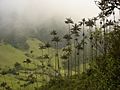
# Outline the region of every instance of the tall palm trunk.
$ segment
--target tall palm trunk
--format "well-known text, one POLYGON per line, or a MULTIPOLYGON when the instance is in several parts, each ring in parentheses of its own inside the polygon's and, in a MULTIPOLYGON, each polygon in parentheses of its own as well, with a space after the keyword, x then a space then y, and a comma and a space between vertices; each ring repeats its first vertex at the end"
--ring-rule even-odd
MULTIPOLYGON (((66 19, 65 23, 68 24, 68 28, 69 32, 68 30, 69 35, 71 35, 71 26, 70 28, 71 24, 73 24, 74 23, 72 19, 70 18, 66 18, 66 19)), ((72 58, 68 60, 70 61, 71 62, 72 62, 73 59, 72 54, 72 52, 70 56, 72 58)), ((72 63, 71 63, 70 64, 71 74, 72 76, 72 63)), ((72 48, 71 41, 70 42, 70 46, 72 50, 72 48)))
MULTIPOLYGON (((50 71, 51 63, 51 59, 49 57, 48 62, 49 68, 48 72, 49 70, 49 74, 50 76, 50 71)), ((48 56, 50 56, 50 51, 49 50, 50 48, 48 46, 48 56)))
POLYGON ((96 60, 98 56, 98 42, 97 44, 98 40, 97 41, 98 37, 98 34, 96 25, 96 21, 95 20, 95 25, 96 37, 95 41, 96 49, 96 53, 95 51, 96 55, 96 60))
POLYGON ((94 58, 93 53, 93 38, 92 29, 93 28, 89 27, 90 31, 90 38, 91 50, 91 60, 93 61, 94 58))
POLYGON ((103 43, 104 41, 104 56, 106 56, 106 33, 105 20, 105 16, 103 19, 103 26, 104 24, 103 30, 104 28, 103 32, 104 38, 103 36, 104 40, 103 43))
POLYGON ((59 57, 58 44, 60 43, 56 42, 57 54, 57 62, 58 68, 57 66, 58 70, 59 75, 60 73, 60 66, 59 57))
POLYGON ((70 29, 71 31, 70 24, 69 22, 68 27, 69 31, 68 31, 70 36, 71 33, 70 29))
POLYGON ((83 71, 84 73, 86 68, 85 61, 85 44, 84 41, 85 43, 85 39, 84 26, 84 21, 83 24, 83 71))
MULTIPOLYGON (((43 53, 44 53, 42 48, 42 66, 44 65, 43 60, 43 53)), ((42 67, 42 72, 43 72, 43 68, 42 67)))
POLYGON ((57 61, 56 52, 56 48, 57 46, 55 42, 54 46, 55 44, 55 62, 54 60, 55 64, 55 75, 56 77, 57 67, 57 61))
POLYGON ((68 79, 70 76, 70 61, 68 56, 68 66, 67 64, 68 68, 68 79))
POLYGON ((75 69, 75 76, 77 73, 77 69, 76 66, 77 68, 76 61, 76 39, 75 41, 76 37, 74 35, 74 63, 75 67, 74 65, 75 69))
MULTIPOLYGON (((70 56, 71 58, 72 59, 68 58, 69 60, 69 65, 71 77, 72 75, 72 62, 73 58, 72 55, 72 51, 70 56)), ((70 23, 68 24, 69 26, 68 25, 69 28, 69 35, 71 35, 71 30, 70 23)), ((72 49, 71 39, 70 41, 69 39, 70 47, 72 49)))
POLYGON ((77 54, 78 60, 77 58, 78 64, 78 75, 80 75, 80 52, 79 48, 77 54))
POLYGON ((45 78, 44 75, 44 57, 43 59, 44 55, 44 50, 42 48, 42 78, 44 79, 45 78))

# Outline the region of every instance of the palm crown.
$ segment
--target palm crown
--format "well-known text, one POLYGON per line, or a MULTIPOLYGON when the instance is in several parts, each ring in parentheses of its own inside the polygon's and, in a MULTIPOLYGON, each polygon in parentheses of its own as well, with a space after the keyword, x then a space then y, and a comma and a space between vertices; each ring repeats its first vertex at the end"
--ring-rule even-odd
POLYGON ((72 19, 70 18, 66 18, 65 24, 66 23, 67 24, 71 24, 69 23, 73 24, 74 23, 72 19))

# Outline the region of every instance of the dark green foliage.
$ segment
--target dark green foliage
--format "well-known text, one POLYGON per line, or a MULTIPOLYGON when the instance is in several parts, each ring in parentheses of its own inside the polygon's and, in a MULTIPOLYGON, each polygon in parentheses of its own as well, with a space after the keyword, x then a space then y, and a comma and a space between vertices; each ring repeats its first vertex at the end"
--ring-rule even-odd
POLYGON ((47 84, 48 86, 48 88, 44 87, 45 88, 48 90, 69 90, 71 87, 71 90, 80 90, 78 89, 83 90, 109 90, 107 89, 114 90, 119 90, 120 86, 119 88, 120 83, 119 78, 120 80, 120 66, 119 68, 120 63, 120 59, 115 59, 110 56, 105 57, 107 58, 101 57, 97 58, 97 60, 93 63, 91 63, 91 68, 89 69, 84 73, 79 76, 81 77, 74 76, 76 77, 75 79, 73 75, 71 79, 66 78, 62 79, 59 80, 61 81, 54 79, 56 80, 49 80, 51 81, 47 84))

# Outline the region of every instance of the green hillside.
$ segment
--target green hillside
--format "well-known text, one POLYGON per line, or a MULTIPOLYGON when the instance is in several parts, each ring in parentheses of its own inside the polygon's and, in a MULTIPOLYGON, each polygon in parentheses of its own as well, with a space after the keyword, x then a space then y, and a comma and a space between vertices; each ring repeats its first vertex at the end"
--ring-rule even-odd
POLYGON ((16 62, 21 62, 26 58, 23 51, 21 51, 8 44, 1 44, 0 47, 0 66, 10 66, 14 64, 16 62))
MULTIPOLYGON (((1 68, 11 67, 9 68, 13 67, 13 65, 17 62, 18 62, 24 67, 25 64, 23 64, 23 60, 24 62, 27 58, 31 58, 30 59, 32 62, 33 63, 33 62, 40 63, 39 60, 41 60, 36 58, 40 56, 41 56, 41 50, 39 48, 40 45, 44 45, 44 43, 34 38, 29 38, 27 41, 28 46, 29 44, 29 49, 25 51, 20 50, 16 48, 15 48, 9 44, 7 44, 1 43, 0 48, 0 64, 1 68), (29 57, 28 57, 25 55, 26 53, 30 55, 31 56, 29 57), (31 55, 30 51, 34 51, 33 52, 31 55), (30 57, 32 56, 33 54, 33 57, 30 57)), ((0 75, 1 79, 0 77, 0 83, 3 83, 1 82, 5 81, 16 90, 19 86, 20 85, 16 83, 19 82, 21 83, 21 85, 25 83, 24 81, 17 79, 15 78, 18 76, 10 74, 9 74, 7 75, 0 75), (14 87, 11 85, 15 85, 14 87), (6 78, 5 80, 3 79, 6 78)), ((22 88, 22 90, 26 89, 29 90, 33 90, 34 86, 33 88, 32 85, 29 86, 25 88, 22 88)), ((21 70, 21 73, 20 71, 19 76, 21 76, 21 78, 24 78, 25 74, 22 72, 25 70, 21 70)), ((50 56, 52 56, 52 55, 51 51, 52 52, 55 50, 51 48, 49 49, 50 53, 51 53, 50 56)), ((47 54, 48 52, 48 51, 46 48, 44 51, 44 54, 47 54)), ((32 63, 29 67, 30 68, 32 68, 33 64, 32 63)), ((53 64, 54 62, 55 61, 50 62, 53 64)), ((28 68, 27 66, 24 68, 28 68)), ((40 82, 39 85, 41 85, 40 82)), ((41 77, 40 75, 39 78, 41 77)), ((1 87, 0 89, 1 90, 1 87)))
MULTIPOLYGON (((34 52, 33 53, 36 57, 40 55, 41 55, 41 50, 39 50, 39 44, 44 44, 42 42, 36 39, 31 38, 33 39, 29 38, 27 41, 27 43, 29 46, 29 50, 25 51, 23 51, 19 49, 15 48, 9 44, 7 44, 1 43, 0 46, 0 64, 1 68, 3 66, 11 66, 16 62, 23 62, 27 57, 26 58, 25 53, 29 53, 29 51, 33 50, 34 52)), ((47 52, 46 50, 45 52, 47 52)))

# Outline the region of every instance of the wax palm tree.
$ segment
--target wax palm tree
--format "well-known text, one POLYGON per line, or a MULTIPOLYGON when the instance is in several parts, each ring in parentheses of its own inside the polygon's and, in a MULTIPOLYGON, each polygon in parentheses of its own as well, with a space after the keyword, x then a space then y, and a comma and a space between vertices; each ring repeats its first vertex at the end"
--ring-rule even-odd
POLYGON ((31 61, 28 57, 27 59, 23 61, 25 70, 25 76, 26 78, 28 73, 27 72, 26 66, 24 65, 28 65, 28 69, 29 67, 29 63, 30 65, 31 61))
POLYGON ((43 58, 48 61, 46 62, 48 66, 49 63, 49 60, 50 58, 48 54, 44 54, 43 58))
POLYGON ((116 21, 114 20, 112 21, 107 19, 105 24, 104 27, 106 28, 105 39, 106 52, 106 54, 109 50, 109 39, 110 35, 109 37, 111 30, 112 32, 111 27, 111 26, 116 27, 116 21))
POLYGON ((42 66, 44 66, 44 65, 43 61, 44 62, 43 58, 44 54, 44 50, 46 47, 45 46, 40 44, 39 46, 39 50, 40 49, 42 53, 42 58, 41 56, 42 60, 41 63, 42 61, 42 66))
POLYGON ((42 74, 42 78, 44 78, 44 67, 45 69, 44 60, 44 49, 46 49, 45 45, 41 45, 40 43, 39 48, 40 50, 41 48, 42 55, 41 59, 42 61, 41 62, 42 66, 41 64, 42 74))
MULTIPOLYGON (((97 39, 96 37, 95 41, 96 53, 96 59, 98 55, 98 47, 97 44, 98 46, 97 41, 98 43, 97 39)), ((95 28, 95 32, 97 29, 96 21, 98 20, 97 17, 94 17, 93 20, 95 28)), ((97 35, 98 35, 98 34, 97 33, 97 35)))
POLYGON ((65 23, 68 24, 69 32, 68 30, 69 34, 71 34, 71 30, 70 32, 71 28, 70 25, 74 23, 72 19, 70 18, 66 18, 66 19, 65 23))
POLYGON ((49 56, 50 56, 49 52, 50 54, 49 50, 51 46, 49 42, 48 41, 45 45, 46 49, 47 47, 48 53, 48 60, 49 58, 48 62, 48 66, 49 66, 51 61, 49 60, 51 60, 49 56))
POLYGON ((77 42, 76 49, 77 49, 77 53, 76 53, 78 58, 77 60, 78 62, 77 61, 78 65, 78 69, 77 70, 79 76, 80 72, 80 50, 83 50, 82 43, 77 42))
POLYGON ((108 39, 109 35, 108 30, 109 24, 108 26, 109 20, 107 18, 104 26, 106 28, 105 37, 105 45, 106 53, 108 53, 108 44, 109 46, 108 39))
POLYGON ((60 41, 61 41, 59 37, 57 36, 56 36, 51 40, 54 41, 56 44, 56 53, 55 57, 57 57, 57 62, 56 60, 57 63, 55 64, 59 66, 57 66, 59 74, 60 74, 60 67, 59 54, 59 46, 58 46, 60 41))
POLYGON ((79 25, 82 26, 82 34, 83 40, 82 38, 83 50, 83 72, 84 72, 86 68, 85 61, 86 63, 85 56, 85 23, 86 21, 84 17, 82 20, 82 21, 79 22, 79 25))
POLYGON ((93 32, 93 38, 95 42, 97 40, 97 43, 96 42, 93 44, 96 45, 98 53, 99 52, 98 54, 100 55, 100 54, 103 54, 104 53, 104 49, 103 49, 104 48, 104 42, 103 42, 104 40, 103 40, 104 38, 103 38, 104 36, 103 36, 103 31, 102 30, 103 27, 102 26, 103 26, 103 22, 101 21, 99 22, 100 23, 100 28, 96 28, 96 30, 93 32), (97 44, 97 45, 96 44, 97 44))
POLYGON ((70 41, 72 38, 73 37, 69 34, 65 34, 63 37, 63 40, 64 38, 67 42, 66 46, 67 44, 67 46, 72 44, 70 42, 70 41))
POLYGON ((111 31, 111 26, 115 25, 113 24, 115 23, 111 20, 109 20, 107 24, 108 27, 109 25, 108 31, 106 32, 110 33, 111 31))
MULTIPOLYGON (((55 43, 54 39, 57 35, 57 33, 54 29, 52 32, 51 30, 51 34, 50 32, 51 36, 53 36, 51 40, 54 44, 55 50, 56 48, 56 41, 55 43)), ((55 56, 54 66, 55 64, 55 72, 57 69, 57 64, 56 55, 56 51, 54 51, 55 53, 54 57, 55 56)), ((56 72, 55 75, 56 77, 56 72)))
POLYGON ((48 55, 49 53, 49 49, 51 46, 49 42, 48 41, 45 45, 45 46, 48 50, 48 55))
MULTIPOLYGON (((38 82, 37 79, 38 79, 38 74, 37 74, 37 66, 39 65, 35 63, 35 61, 32 61, 32 59, 35 59, 34 54, 33 53, 35 52, 33 50, 31 50, 28 53, 25 53, 26 56, 27 56, 27 59, 25 61, 23 61, 24 65, 27 64, 28 65, 28 69, 30 64, 33 64, 36 67, 34 70, 34 73, 36 77, 36 84, 38 88, 38 82), (29 59, 30 58, 30 59, 29 59)), ((40 57, 39 58, 38 57, 36 59, 42 59, 42 57, 40 58, 40 57)), ((30 84, 30 81, 29 80, 26 80, 29 81, 29 84, 30 84)), ((21 85, 20 85, 20 90, 21 90, 21 85)), ((29 74, 28 74, 27 78, 28 78, 29 74)), ((31 87, 35 87, 35 83, 34 86, 31 87)), ((26 87, 23 85, 22 86, 24 86, 24 88, 26 87)), ((26 69, 25 69, 25 72, 26 72, 26 69)), ((30 73, 33 73, 32 71, 30 73)), ((20 81, 19 81, 19 84, 20 84, 20 81)), ((39 44, 40 45, 40 44, 39 44)), ((39 49, 40 49, 40 48, 39 49)), ((24 66, 25 67, 25 66, 24 66)), ((31 75, 31 74, 30 74, 31 75)))
MULTIPOLYGON (((68 59, 68 56, 65 54, 64 53, 61 57, 61 59, 65 60, 63 61, 64 65, 68 59)), ((64 72, 63 70, 63 74, 65 78, 67 75, 65 71, 65 64, 63 67, 64 72)), ((68 72, 68 77, 69 75, 69 70, 68 72)))
POLYGON ((104 14, 107 16, 111 15, 112 13, 115 9, 116 8, 120 10, 119 5, 120 7, 120 1, 118 0, 102 0, 98 1, 99 0, 95 1, 96 4, 99 8, 100 9, 103 11, 104 9, 104 14))
POLYGON ((92 31, 94 24, 93 20, 91 19, 87 19, 89 20, 85 22, 86 26, 90 27, 89 28, 90 37, 89 40, 90 38, 91 50, 91 56, 90 54, 91 58, 92 62, 94 58, 93 54, 94 56, 93 51, 93 36, 92 31))
POLYGON ((114 10, 112 14, 113 14, 113 18, 115 24, 116 22, 116 18, 115 14, 116 14, 114 10))
POLYGON ((53 32, 52 30, 50 34, 54 36, 58 35, 57 34, 57 33, 54 29, 53 32))
POLYGON ((119 0, 106 0, 108 1, 104 0, 100 0, 102 1, 96 1, 97 6, 101 9, 101 13, 103 17, 102 16, 103 23, 103 29, 104 37, 103 35, 104 39, 103 37, 104 47, 104 56, 106 56, 107 51, 106 50, 107 46, 106 45, 106 41, 105 43, 106 39, 106 27, 104 25, 105 25, 105 21, 106 17, 105 16, 111 15, 113 12, 114 22, 116 22, 115 19, 115 14, 114 10, 116 7, 117 9, 119 5, 120 6, 119 3, 120 3, 119 0), (118 5, 116 4, 117 2, 118 4, 118 5))
POLYGON ((70 46, 68 46, 63 49, 64 54, 62 55, 62 59, 67 60, 67 70, 68 74, 67 75, 69 79, 70 75, 70 74, 72 71, 72 69, 70 67, 70 62, 71 64, 70 60, 70 56, 72 52, 72 50, 70 46), (71 70, 71 72, 70 72, 70 68, 71 70))
MULTIPOLYGON (((72 49, 71 45, 71 41, 72 37, 70 34, 65 34, 63 37, 63 39, 65 39, 67 43, 66 42, 66 46, 71 48, 72 49)), ((71 70, 71 76, 72 74, 72 52, 71 50, 71 55, 68 56, 68 61, 70 65, 69 66, 71 67, 69 67, 71 70), (71 60, 70 58, 71 56, 71 60)), ((64 50, 63 49, 63 51, 64 51, 64 50)))
POLYGON ((107 12, 107 9, 109 9, 108 5, 106 5, 107 1, 106 3, 104 0, 100 1, 95 1, 95 3, 101 11, 101 13, 105 16, 107 16, 111 14, 112 12, 112 10, 108 10, 107 12))
POLYGON ((76 62, 77 64, 76 57, 77 59, 76 54, 76 47, 75 49, 79 35, 79 32, 81 28, 80 28, 79 24, 74 23, 76 24, 72 25, 71 32, 74 37, 74 52, 75 50, 74 54, 75 58, 74 56, 75 61, 74 59, 75 63, 74 62, 75 66, 75 75, 77 72, 77 67, 76 62))
POLYGON ((102 25, 103 31, 103 41, 104 43, 103 42, 104 46, 104 56, 106 56, 106 29, 105 18, 103 18, 103 27, 102 25))
POLYGON ((103 51, 104 56, 106 56, 106 41, 105 43, 106 35, 106 29, 105 25, 106 27, 105 21, 106 23, 106 17, 104 13, 104 9, 103 8, 103 12, 99 14, 100 23, 100 27, 102 31, 103 29, 103 36, 102 41, 103 45, 103 49, 104 53, 103 51))
MULTIPOLYGON (((66 18, 66 21, 65 22, 66 24, 68 24, 68 34, 64 36, 64 39, 66 39, 68 45, 68 43, 72 50, 72 44, 71 44, 72 42, 71 42, 71 24, 74 24, 73 20, 71 18, 66 18)), ((73 58, 72 55, 69 56, 71 57, 71 62, 72 62, 72 59, 73 58)), ((72 70, 71 70, 71 75, 72 75, 72 70)), ((72 67, 72 64, 71 64, 71 67, 72 67)), ((72 68, 71 68, 72 69, 72 68)))

